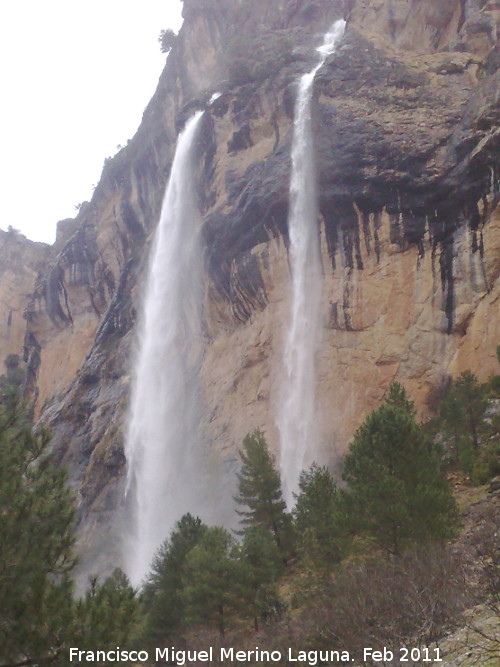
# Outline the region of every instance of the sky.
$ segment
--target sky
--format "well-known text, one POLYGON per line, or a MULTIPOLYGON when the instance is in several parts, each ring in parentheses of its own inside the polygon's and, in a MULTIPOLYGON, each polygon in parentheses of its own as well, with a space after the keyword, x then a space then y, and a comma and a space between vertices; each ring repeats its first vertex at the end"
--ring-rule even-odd
POLYGON ((177 32, 181 24, 182 0, 17 0, 3 3, 0 13, 0 62, 1 100, 0 109, 1 182, 0 229, 14 227, 33 240, 53 243, 58 220, 76 216, 78 204, 91 198, 93 187, 98 183, 105 158, 116 154, 118 145, 125 145, 138 128, 144 110, 153 94, 167 56, 161 53, 158 37, 162 29, 171 28, 177 32))

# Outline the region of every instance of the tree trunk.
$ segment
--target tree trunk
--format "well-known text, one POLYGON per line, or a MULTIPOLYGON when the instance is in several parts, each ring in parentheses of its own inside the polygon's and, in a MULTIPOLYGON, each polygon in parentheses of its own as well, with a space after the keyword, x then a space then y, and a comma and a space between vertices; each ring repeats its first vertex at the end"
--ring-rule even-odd
POLYGON ((219 625, 219 632, 222 638, 224 638, 225 634, 224 619, 224 610, 223 605, 221 605, 218 610, 219 618, 218 627, 219 625))

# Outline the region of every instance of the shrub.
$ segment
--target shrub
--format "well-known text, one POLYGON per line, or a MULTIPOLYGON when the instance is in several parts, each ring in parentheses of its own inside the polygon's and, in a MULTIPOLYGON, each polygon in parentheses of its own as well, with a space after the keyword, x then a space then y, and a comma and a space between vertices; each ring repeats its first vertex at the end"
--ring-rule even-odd
POLYGON ((161 30, 158 40, 160 44, 161 52, 164 53, 169 53, 175 44, 177 40, 178 36, 174 31, 170 29, 161 30))

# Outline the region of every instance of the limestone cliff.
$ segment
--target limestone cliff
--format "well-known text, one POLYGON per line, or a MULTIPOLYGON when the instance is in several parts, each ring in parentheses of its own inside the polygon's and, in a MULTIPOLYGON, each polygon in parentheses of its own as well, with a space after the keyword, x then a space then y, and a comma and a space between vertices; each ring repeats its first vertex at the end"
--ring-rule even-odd
MULTIPOLYGON (((469 367, 485 380, 495 369, 495 347, 500 341, 498 276, 500 271, 499 164, 499 55, 497 38, 500 3, 486 0, 311 0, 184 0, 185 22, 136 136, 106 165, 91 202, 84 205, 75 221, 62 224, 55 247, 42 253, 40 270, 27 250, 14 280, 2 261, 0 291, 10 313, 26 312, 23 334, 16 315, 18 348, 24 342, 37 414, 52 427, 55 458, 68 467, 78 496, 81 543, 86 563, 105 568, 114 545, 113 518, 120 503, 124 466, 123 429, 141 281, 151 234, 157 221, 179 127, 195 108, 206 108, 199 147, 198 173, 205 254, 204 439, 228 470, 234 466, 236 448, 249 430, 262 427, 276 448, 273 402, 279 380, 278 366, 289 300, 289 267, 287 257, 287 222, 292 120, 296 77, 311 68, 313 50, 330 24, 343 15, 348 21, 343 44, 318 73, 315 88, 314 117, 318 164, 324 280, 321 288, 324 307, 323 340, 317 364, 322 437, 333 464, 365 414, 379 402, 392 378, 402 381, 424 415, 447 378, 469 367), (214 91, 221 97, 207 105, 214 91)), ((15 350, 4 316, 0 328, 1 357, 15 350)))
MULTIPOLYGON (((40 360, 40 349, 36 342, 32 341, 26 324, 38 310, 40 300, 37 296, 37 292, 33 293, 34 286, 46 269, 53 253, 52 248, 46 244, 31 242, 12 227, 6 232, 0 231, 0 357, 3 362, 10 354, 24 356, 25 381, 26 389, 35 390, 40 360)), ((1 367, 0 374, 4 373, 6 369, 1 367)))

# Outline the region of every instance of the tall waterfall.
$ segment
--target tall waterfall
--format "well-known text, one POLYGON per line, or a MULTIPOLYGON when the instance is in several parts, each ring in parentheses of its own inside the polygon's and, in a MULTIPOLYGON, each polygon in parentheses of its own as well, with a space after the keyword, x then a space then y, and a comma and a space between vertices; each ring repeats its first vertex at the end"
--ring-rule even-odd
POLYGON ((142 315, 139 326, 139 348, 135 366, 126 447, 127 464, 127 507, 129 514, 125 545, 126 569, 133 583, 138 584, 147 572, 153 555, 181 514, 190 511, 197 513, 202 502, 194 466, 199 468, 198 445, 198 374, 201 357, 201 278, 200 219, 193 176, 195 139, 202 115, 201 110, 192 117, 179 137, 151 254, 142 315))
POLYGON ((280 438, 281 471, 285 498, 290 507, 293 503, 293 496, 301 470, 311 464, 318 452, 318 434, 316 428, 315 393, 316 376, 314 362, 319 340, 321 316, 321 267, 311 109, 314 78, 329 54, 333 53, 345 30, 345 20, 338 20, 324 37, 323 45, 317 49, 321 59, 312 71, 302 76, 299 82, 295 113, 292 152, 292 169, 290 189, 290 207, 288 224, 290 245, 289 252, 292 277, 291 294, 291 310, 284 347, 282 386, 277 421, 280 438))

